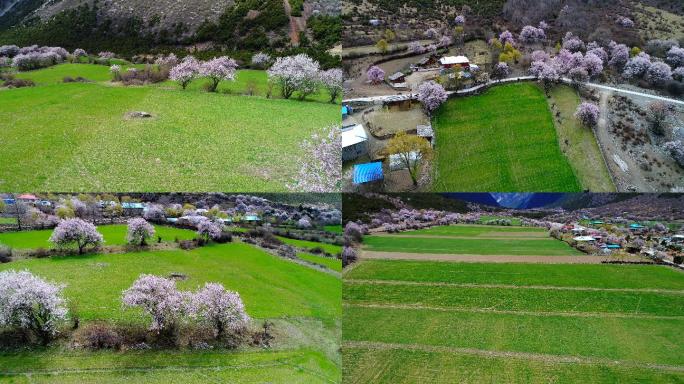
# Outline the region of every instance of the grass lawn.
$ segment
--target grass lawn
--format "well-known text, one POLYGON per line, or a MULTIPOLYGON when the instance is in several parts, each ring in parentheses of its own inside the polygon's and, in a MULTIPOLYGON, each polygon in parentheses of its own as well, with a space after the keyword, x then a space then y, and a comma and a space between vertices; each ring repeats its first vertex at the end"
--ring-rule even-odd
POLYGON ((481 216, 480 221, 482 223, 486 223, 487 221, 494 220, 510 220, 513 226, 517 226, 521 225, 521 219, 517 218, 502 216, 484 215, 485 216, 481 216))
POLYGON ((498 226, 472 225, 452 225, 448 226, 439 226, 428 228, 402 232, 398 234, 407 236, 418 235, 453 236, 477 237, 480 236, 503 236, 512 234, 515 235, 519 234, 522 236, 528 234, 535 237, 546 233, 545 229, 532 227, 498 226))
POLYGON ((318 264, 335 271, 340 272, 342 271, 342 261, 339 259, 321 256, 304 253, 298 253, 297 255, 300 259, 308 261, 313 263, 318 264))
POLYGON ((319 247, 323 249, 327 253, 334 255, 341 253, 342 249, 341 246, 325 243, 302 240, 286 238, 287 237, 276 236, 284 243, 296 247, 309 249, 319 247))
MULTIPOLYGON (((63 79, 68 76, 74 78, 81 77, 94 82, 101 82, 110 81, 112 77, 109 66, 90 64, 61 64, 54 66, 33 71, 19 72, 16 75, 17 78, 33 80, 38 86, 59 83, 63 83, 63 79)), ((123 65, 121 70, 125 71, 129 68, 144 68, 144 65, 123 65)))
POLYGON ((17 222, 16 218, 12 217, 0 217, 0 224, 16 224, 17 222))
POLYGON ((342 225, 326 225, 328 226, 324 226, 324 230, 328 232, 337 233, 343 233, 343 230, 342 225))
POLYGON ((595 136, 592 130, 582 126, 574 116, 575 111, 580 103, 580 99, 575 90, 569 86, 559 84, 550 91, 551 97, 548 102, 554 103, 561 114, 561 122, 555 121, 557 131, 562 152, 567 156, 574 171, 583 189, 595 192, 612 192, 616 191, 595 136))
POLYGON ((534 84, 521 83, 495 87, 478 96, 450 100, 437 112, 433 123, 437 132, 436 153, 436 175, 433 189, 437 191, 460 191, 541 192, 548 191, 563 192, 580 191, 581 187, 568 162, 560 151, 552 117, 543 92, 534 84))
POLYGON ((365 236, 364 241, 364 249, 372 251, 418 253, 457 254, 493 255, 532 255, 557 256, 584 255, 565 243, 551 238, 531 241, 523 239, 519 240, 513 239, 500 239, 490 240, 459 238, 422 238, 406 236, 365 236))
POLYGON ((609 265, 477 264, 434 262, 365 260, 345 274, 343 332, 343 359, 355 364, 345 364, 343 372, 347 383, 405 383, 499 382, 514 383, 585 382, 601 383, 632 382, 670 383, 684 381, 684 344, 677 330, 684 325, 684 275, 679 271, 660 266, 628 265, 609 265), (624 288, 642 291, 615 291, 624 288))
POLYGON ((233 192, 284 191, 296 174, 301 142, 309 138, 313 132, 339 121, 339 105, 321 102, 274 99, 218 94, 159 86, 125 87, 99 83, 53 84, 35 87, 0 91, 0 129, 4 132, 0 145, 0 189, 8 190, 129 191, 188 191, 227 190, 233 192), (154 117, 146 120, 125 118, 126 112, 143 111, 151 113, 154 117), (27 158, 26 153, 40 154, 27 158))
POLYGON ((140 321, 135 310, 121 309, 121 294, 142 272, 165 276, 174 273, 184 274, 188 279, 177 282, 180 289, 194 290, 209 281, 222 283, 226 288, 239 292, 249 315, 256 319, 269 319, 274 322, 278 337, 273 350, 267 351, 246 347, 237 352, 227 351, 156 350, 140 352, 88 352, 57 346, 30 352, 0 352, 0 382, 17 382, 114 383, 137 382, 145 383, 228 382, 261 382, 328 383, 338 380, 340 370, 337 339, 339 332, 341 282, 339 278, 277 257, 245 243, 212 245, 188 251, 181 250, 61 257, 45 259, 25 259, 0 265, 0 269, 28 270, 48 280, 65 284, 64 295, 77 311, 82 324, 101 319, 113 323, 136 323, 140 321), (7 377, 6 372, 17 373, 7 377))
MULTIPOLYGON (((54 230, 40 230, 0 233, 0 244, 4 244, 17 249, 53 248, 53 244, 48 240, 54 230)), ((150 241, 157 242, 157 236, 162 237, 162 241, 167 242, 173 242, 177 238, 180 240, 187 240, 195 238, 196 234, 194 231, 172 227, 155 225, 155 237, 150 241)), ((105 245, 126 245, 127 225, 103 225, 98 227, 98 231, 103 235, 105 241, 105 245)))

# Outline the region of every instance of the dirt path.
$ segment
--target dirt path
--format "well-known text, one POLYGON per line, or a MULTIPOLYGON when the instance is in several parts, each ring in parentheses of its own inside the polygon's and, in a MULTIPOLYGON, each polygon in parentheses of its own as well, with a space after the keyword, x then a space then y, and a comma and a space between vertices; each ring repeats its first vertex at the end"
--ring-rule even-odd
POLYGON ((378 309, 394 309, 423 310, 441 312, 473 313, 492 314, 499 314, 525 316, 546 317, 600 318, 618 318, 641 319, 669 320, 684 321, 684 316, 673 316, 642 314, 634 313, 602 312, 536 311, 499 310, 494 308, 467 308, 451 307, 399 304, 357 303, 344 303, 343 307, 352 307, 378 309))
POLYGON ((289 0, 283 0, 284 10, 285 8, 285 13, 288 17, 290 21, 290 30, 289 34, 291 41, 292 45, 298 46, 300 41, 299 37, 297 20, 292 16, 292 9, 289 0))
MULTIPOLYGON (((365 250, 361 252, 360 258, 365 259, 411 260, 444 261, 482 263, 535 263, 558 264, 599 264, 608 259, 603 256, 592 256, 588 255, 570 256, 519 255, 485 255, 463 254, 452 254, 393 252, 369 251, 365 250)), ((624 261, 641 261, 641 258, 636 257, 627 259, 624 261)))
POLYGON ((650 288, 609 288, 587 287, 570 286, 566 287, 560 286, 530 285, 526 286, 522 285, 498 284, 483 284, 461 283, 437 282, 408 281, 402 280, 377 280, 351 279, 345 278, 344 284, 366 284, 389 285, 406 285, 429 286, 441 286, 471 288, 492 288, 515 289, 546 290, 592 291, 621 292, 648 293, 656 293, 680 295, 684 295, 684 290, 677 290, 650 288))
POLYGON ((564 355, 557 355, 506 351, 484 350, 480 349, 416 344, 389 343, 365 341, 344 341, 342 347, 351 348, 359 348, 383 350, 411 350, 427 352, 432 352, 452 354, 464 354, 495 358, 511 358, 541 361, 551 363, 567 363, 594 365, 618 366, 679 372, 684 372, 684 367, 624 360, 618 360, 603 358, 595 358, 564 355))

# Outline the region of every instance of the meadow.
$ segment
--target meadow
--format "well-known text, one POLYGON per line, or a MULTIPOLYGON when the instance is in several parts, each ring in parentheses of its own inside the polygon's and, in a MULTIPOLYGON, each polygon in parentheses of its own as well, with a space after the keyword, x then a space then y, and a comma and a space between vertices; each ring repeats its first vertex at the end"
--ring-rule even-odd
MULTIPOLYGON (((0 243, 16 249, 20 249, 53 248, 54 246, 49 240, 53 230, 38 230, 0 233, 0 243)), ((161 237, 163 242, 174 242, 176 239, 181 240, 189 240, 196 237, 196 232, 190 230, 158 225, 154 225, 155 229, 155 237, 149 242, 157 242, 157 237, 161 237)), ((103 235, 104 241, 104 245, 123 245, 127 243, 126 239, 127 233, 127 225, 123 224, 115 224, 113 225, 102 225, 97 227, 99 232, 103 235)))
POLYGON ((311 241, 295 239, 288 238, 280 236, 276 237, 284 243, 295 247, 302 248, 310 249, 315 248, 320 248, 327 253, 334 255, 340 254, 342 250, 342 246, 326 243, 322 243, 311 241))
POLYGON ((560 256, 583 255, 581 252, 558 240, 550 238, 531 241, 527 239, 489 239, 485 240, 474 238, 426 238, 414 236, 388 236, 369 236, 364 239, 364 249, 369 251, 392 252, 421 253, 455 254, 492 255, 525 255, 560 256))
POLYGON ((186 278, 177 282, 180 289, 195 290, 206 282, 220 282, 228 289, 239 292, 247 310, 257 326, 267 319, 275 324, 276 338, 272 349, 267 350, 244 346, 236 350, 188 350, 106 351, 88 352, 58 344, 45 349, 0 352, 0 382, 96 382, 139 382, 144 383, 228 381, 250 382, 266 380, 275 382, 324 383, 338 380, 340 368, 337 340, 339 330, 341 283, 339 278, 311 267, 291 262, 269 254, 248 244, 236 242, 225 244, 215 244, 187 251, 181 250, 154 251, 114 254, 93 254, 42 259, 24 259, 0 265, 0 270, 27 270, 47 280, 65 284, 64 295, 83 324, 100 321, 116 324, 133 324, 144 325, 136 310, 122 309, 121 294, 142 272, 165 276, 182 273, 186 278))
POLYGON ((573 382, 647 382, 666 383, 684 381, 683 339, 678 331, 684 324, 684 279, 681 272, 661 266, 625 265, 500 264, 370 260, 364 260, 344 274, 343 359, 355 364, 345 364, 343 371, 345 382, 406 383, 497 382, 524 383, 573 382))
POLYGON ((23 74, 19 76, 36 79, 37 87, 0 90, 0 127, 3 131, 3 139, 0 143, 0 188, 7 190, 43 190, 172 191, 203 191, 210 190, 251 191, 285 191, 287 184, 292 182, 297 170, 297 159, 302 155, 299 145, 316 131, 339 121, 339 106, 323 101, 325 97, 320 95, 304 100, 269 99, 263 96, 244 96, 248 83, 255 83, 257 89, 264 89, 266 80, 264 71, 240 71, 235 83, 222 82, 217 93, 208 93, 202 90, 202 81, 195 82, 185 91, 173 83, 126 87, 109 82, 108 67, 84 64, 65 64, 23 74), (89 83, 60 83, 64 76, 82 76, 94 81, 89 83), (153 118, 143 119, 128 118, 127 113, 141 110, 152 114, 153 118), (26 153, 41 154, 27 158, 26 153))
POLYGON ((543 238, 548 238, 546 229, 531 227, 501 226, 477 225, 469 225, 457 224, 459 225, 439 226, 402 232, 396 234, 403 236, 422 236, 426 235, 435 236, 453 236, 457 237, 461 236, 470 237, 495 237, 499 236, 503 237, 510 236, 525 236, 543 238))
POLYGON ((435 130, 439 133, 436 144, 436 165, 433 189, 437 191, 460 191, 543 192, 547 191, 562 192, 581 191, 581 186, 566 157, 561 153, 552 117, 544 95, 540 88, 533 84, 521 83, 494 87, 481 95, 450 100, 442 106, 435 116, 433 122, 435 130))

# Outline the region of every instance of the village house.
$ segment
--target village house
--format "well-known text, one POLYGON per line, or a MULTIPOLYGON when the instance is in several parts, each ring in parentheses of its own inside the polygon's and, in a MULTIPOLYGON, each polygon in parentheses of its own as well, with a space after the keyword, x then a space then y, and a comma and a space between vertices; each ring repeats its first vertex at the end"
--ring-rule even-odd
POLYGON ((406 76, 404 73, 400 72, 396 72, 388 77, 389 84, 394 88, 397 89, 408 89, 408 85, 406 82, 406 76))
POLYGON ((368 146, 367 148, 368 137, 366 132, 362 125, 358 124, 351 124, 342 127, 342 145, 343 153, 342 155, 343 161, 352 161, 368 153, 368 146))
POLYGON ((471 69, 470 68, 470 62, 468 58, 464 56, 445 56, 440 59, 440 64, 443 69, 447 69, 460 68, 467 70, 471 69))
POLYGON ((17 200, 20 202, 27 204, 34 204, 39 200, 35 195, 29 194, 23 194, 19 196, 18 195, 17 200))
POLYGON ((142 203, 136 202, 125 202, 121 204, 123 210, 123 214, 126 216, 140 216, 144 213, 145 207, 146 206, 142 203))

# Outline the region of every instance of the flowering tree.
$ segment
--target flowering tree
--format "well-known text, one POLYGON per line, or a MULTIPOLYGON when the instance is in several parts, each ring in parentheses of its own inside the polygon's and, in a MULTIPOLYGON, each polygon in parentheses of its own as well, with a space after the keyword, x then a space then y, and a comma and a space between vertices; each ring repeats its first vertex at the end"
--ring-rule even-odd
POLYGON ((226 290, 223 285, 216 283, 206 283, 202 289, 192 295, 191 302, 190 313, 201 321, 211 326, 214 332, 215 337, 221 338, 228 333, 239 333, 245 331, 249 325, 251 319, 246 312, 244 305, 239 294, 236 292, 226 290))
POLYGON ((684 49, 676 46, 672 46, 667 53, 666 62, 672 66, 673 68, 684 67, 684 49))
POLYGON ((531 62, 542 61, 540 62, 545 62, 549 60, 550 60, 550 55, 546 52, 542 50, 535 50, 530 54, 530 58, 531 62))
POLYGON ((597 42, 594 41, 587 44, 587 54, 593 54, 599 57, 605 63, 609 61, 609 57, 608 54, 604 48, 600 46, 597 42))
POLYGON ((656 62, 651 64, 646 73, 645 78, 651 85, 656 86, 662 86, 666 82, 672 79, 672 72, 671 67, 667 64, 663 62, 656 62))
POLYGON ((620 26, 624 28, 633 28, 635 24, 634 23, 632 20, 626 17, 622 16, 618 16, 617 20, 616 18, 616 23, 620 26))
POLYGON ((510 75, 511 71, 511 70, 508 64, 504 62, 500 62, 495 66, 494 67, 492 71, 492 77, 496 79, 502 79, 506 78, 510 75))
POLYGON ((262 52, 258 52, 252 56, 251 62, 253 66, 263 69, 267 67, 270 63, 272 59, 271 56, 267 54, 262 52))
POLYGON ((300 160, 299 164, 300 168, 296 181, 293 185, 287 185, 290 190, 322 193, 339 191, 341 187, 342 174, 341 167, 342 152, 340 128, 334 125, 326 128, 319 132, 313 134, 310 140, 304 141, 301 146, 304 155, 300 160))
POLYGON ((300 54, 295 56, 285 57, 278 58, 271 68, 267 71, 269 80, 280 87, 282 95, 285 99, 289 99, 295 91, 300 93, 300 99, 304 99, 308 95, 316 91, 319 77, 320 64, 305 54, 300 54))
POLYGON ((367 75, 368 79, 371 84, 378 84, 384 81, 385 77, 385 72, 380 67, 376 66, 372 66, 367 70, 367 75))
POLYGON ((571 52, 577 52, 583 50, 585 46, 584 42, 578 37, 571 32, 567 32, 563 40, 563 46, 562 44, 563 49, 566 49, 571 52))
POLYGON ((200 67, 200 63, 192 56, 186 56, 183 61, 179 64, 173 67, 170 72, 170 79, 177 82, 181 85, 183 89, 186 89, 190 82, 198 76, 199 71, 200 67))
POLYGON ((4 46, 0 46, 0 56, 11 58, 19 54, 20 49, 18 46, 14 45, 2 45, 4 46))
POLYGON ((218 221, 214 221, 204 218, 197 223, 197 234, 201 237, 208 241, 211 239, 218 239, 221 235, 223 231, 223 223, 218 221))
POLYGON ((128 221, 127 240, 129 244, 133 244, 142 246, 146 245, 146 240, 154 236, 155 232, 155 228, 150 224, 143 218, 134 218, 128 221))
POLYGON ((599 107, 595 104, 586 102, 582 102, 577 109, 575 115, 576 118, 579 119, 582 124, 587 127, 593 127, 597 125, 600 115, 600 111, 599 107))
POLYGON ((111 80, 115 82, 117 81, 121 81, 121 66, 115 64, 110 67, 110 73, 112 74, 113 78, 113 80, 111 80))
POLYGON ((87 52, 84 50, 79 48, 74 50, 73 55, 74 56, 77 58, 84 57, 88 56, 87 52))
POLYGON ((537 62, 533 62, 529 70, 532 75, 537 77, 539 81, 543 84, 545 89, 548 91, 554 83, 558 82, 560 78, 560 74, 556 66, 553 63, 538 61, 537 62))
POLYGON ((583 67, 576 67, 571 69, 568 73, 569 78, 573 81, 573 85, 578 86, 588 81, 590 76, 589 75, 588 71, 583 67))
POLYGON ((187 305, 185 297, 181 292, 177 290, 175 281, 168 279, 152 275, 143 274, 135 281, 131 287, 123 292, 122 302, 124 306, 129 307, 141 308, 144 312, 152 318, 150 329, 157 332, 174 331, 178 321, 187 310, 187 305))
POLYGON ((336 68, 320 72, 320 80, 323 86, 328 92, 330 96, 330 102, 334 103, 337 98, 341 93, 343 89, 343 81, 344 81, 342 69, 336 68))
POLYGON ((466 21, 466 19, 464 15, 459 15, 454 19, 454 23, 459 26, 461 26, 465 25, 466 21))
POLYGON ((115 58, 116 54, 112 52, 108 51, 101 51, 103 52, 99 52, 98 57, 100 58, 107 59, 111 59, 115 58))
POLYGON ((515 41, 513 35, 510 31, 506 30, 500 34, 498 39, 502 46, 508 43, 510 43, 511 45, 515 45, 515 41))
POLYGON ((446 101, 448 97, 447 93, 441 85, 433 81, 429 81, 421 84, 418 88, 418 99, 422 104, 424 109, 430 114, 441 106, 446 101))
POLYGON ((311 228, 312 226, 310 219, 307 217, 303 217, 298 220, 297 224, 296 224, 298 228, 305 229, 311 228))
POLYGON ((83 254, 83 249, 88 245, 97 245, 103 242, 103 237, 97 230, 93 224, 77 218, 62 220, 54 230, 49 240, 49 241, 59 247, 63 247, 76 244, 78 248, 79 254, 83 254))
POLYGON ((341 254, 343 265, 343 266, 347 266, 353 262, 357 259, 357 254, 356 249, 350 246, 344 246, 341 254))
POLYGON ((585 68, 590 78, 591 77, 595 77, 601 74, 604 68, 603 59, 594 53, 589 52, 585 55, 583 60, 582 67, 585 68))
POLYGON ((179 61, 176 55, 172 53, 167 56, 161 56, 155 61, 155 65, 162 69, 168 70, 178 65, 179 61))
POLYGON ((672 75, 673 79, 674 79, 681 82, 684 81, 684 66, 675 69, 672 71, 672 75))
POLYGON ((609 44, 610 52, 610 58, 609 65, 619 70, 621 70, 626 65, 630 58, 629 48, 623 44, 618 44, 613 41, 609 44))
POLYGON ((646 74, 652 63, 649 55, 645 53, 642 53, 630 59, 624 67, 623 77, 627 79, 636 79, 643 78, 645 74, 646 74))
POLYGON ((436 38, 439 34, 439 32, 434 28, 429 28, 424 32, 424 36, 430 39, 432 39, 436 38))
MULTIPOLYGON (((425 52, 425 49, 421 43, 416 41, 413 41, 408 44, 407 48, 408 52, 415 54, 421 54, 425 52)), ((383 77, 384 79, 384 74, 383 77)))
POLYGON ((345 226, 344 231, 344 235, 345 239, 349 239, 353 243, 361 243, 363 238, 363 229, 356 223, 350 220, 345 226))
POLYGON ((164 220, 166 216, 166 213, 163 207, 155 204, 148 207, 146 211, 144 213, 144 218, 147 220, 153 221, 160 222, 164 220))
POLYGON ((520 34, 520 38, 522 42, 528 44, 532 43, 546 39, 546 35, 544 29, 538 28, 528 25, 523 28, 520 34))
POLYGON ((441 37, 439 41, 438 46, 443 47, 447 47, 451 45, 452 43, 453 42, 451 37, 446 35, 445 35, 441 37))
POLYGON ((222 80, 229 81, 234 81, 236 72, 238 66, 235 60, 224 55, 223 57, 215 58, 209 61, 202 63, 199 68, 199 75, 209 78, 211 82, 208 87, 208 92, 215 92, 219 84, 222 80))
POLYGON ((16 328, 32 332, 45 344, 55 335, 60 322, 65 320, 68 313, 65 300, 61 296, 62 286, 52 284, 35 276, 27 271, 16 272, 12 270, 0 272, 0 328, 16 328))
POLYGON ((545 30, 549 29, 549 24, 543 20, 539 22, 538 27, 540 29, 545 30))

